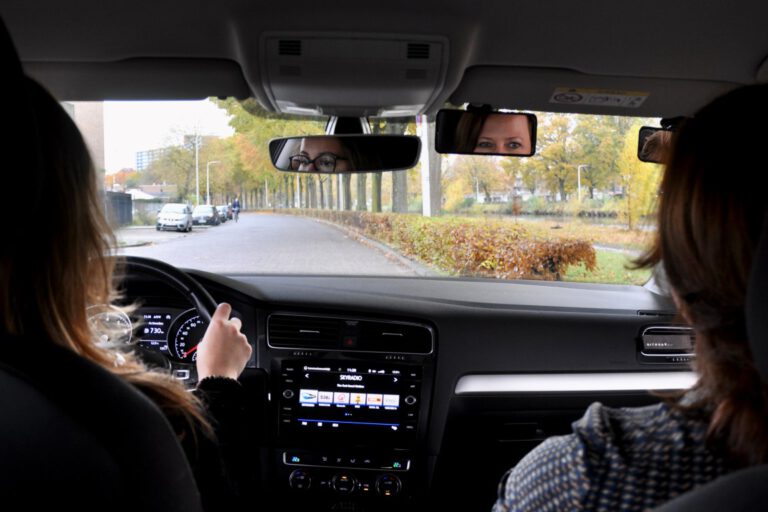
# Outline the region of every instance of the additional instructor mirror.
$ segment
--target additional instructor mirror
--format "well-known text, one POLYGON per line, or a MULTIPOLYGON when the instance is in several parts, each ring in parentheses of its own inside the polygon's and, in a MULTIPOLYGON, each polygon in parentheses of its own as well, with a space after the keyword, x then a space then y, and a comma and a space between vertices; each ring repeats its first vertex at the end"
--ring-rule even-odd
POLYGON ((672 131, 663 128, 649 127, 640 127, 638 139, 638 159, 644 162, 655 163, 664 163, 671 144, 672 131))
POLYGON ((518 156, 531 156, 535 153, 537 124, 537 118, 534 114, 507 113, 488 111, 440 110, 437 115, 435 144, 437 152, 455 154, 476 154, 518 156))
POLYGON ((279 170, 293 172, 324 173, 344 173, 394 171, 409 169, 415 166, 420 156, 421 146, 419 138, 415 136, 385 135, 335 135, 331 136, 316 136, 281 138, 270 141, 269 148, 273 165, 279 170))

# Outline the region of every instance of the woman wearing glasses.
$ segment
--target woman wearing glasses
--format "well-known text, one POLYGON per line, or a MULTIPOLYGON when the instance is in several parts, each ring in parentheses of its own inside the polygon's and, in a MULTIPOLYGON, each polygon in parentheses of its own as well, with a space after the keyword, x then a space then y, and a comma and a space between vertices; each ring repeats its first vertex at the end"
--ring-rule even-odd
POLYGON ((357 159, 353 157, 352 152, 338 137, 308 137, 302 139, 298 153, 290 157, 290 167, 292 171, 325 173, 336 172, 348 172, 356 170, 356 164, 357 159))

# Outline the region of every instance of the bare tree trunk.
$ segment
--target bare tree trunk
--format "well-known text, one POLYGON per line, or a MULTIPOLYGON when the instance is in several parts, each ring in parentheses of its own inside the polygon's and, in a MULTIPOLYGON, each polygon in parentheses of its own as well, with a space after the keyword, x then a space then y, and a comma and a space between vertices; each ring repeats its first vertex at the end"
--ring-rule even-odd
POLYGON ((342 174, 343 199, 343 203, 342 208, 345 210, 350 210, 352 205, 351 180, 351 174, 342 174))
POLYGON ((372 174, 372 194, 372 199, 371 212, 382 212, 382 173, 378 172, 372 174))
POLYGON ((302 185, 304 190, 304 208, 311 208, 310 199, 310 181, 313 176, 306 175, 302 181, 302 185))
POLYGON ((325 183, 326 179, 322 178, 323 177, 318 176, 319 199, 319 208, 323 210, 326 206, 325 201, 325 183))
POLYGON ((355 175, 357 179, 357 211, 367 211, 367 174, 359 173, 355 175))
POLYGON ((406 213, 408 209, 407 196, 407 171, 397 171, 392 173, 393 186, 392 187, 392 212, 406 213))

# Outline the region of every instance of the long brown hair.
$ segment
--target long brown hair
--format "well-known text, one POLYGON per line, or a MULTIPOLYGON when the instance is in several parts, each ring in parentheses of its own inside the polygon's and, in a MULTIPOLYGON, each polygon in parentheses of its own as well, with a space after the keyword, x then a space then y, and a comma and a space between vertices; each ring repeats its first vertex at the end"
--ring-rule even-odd
POLYGON ((202 426, 204 431, 210 433, 200 402, 170 375, 149 370, 136 358, 98 345, 88 321, 86 310, 90 305, 111 304, 117 297, 113 281, 115 258, 108 256, 115 246, 114 236, 104 216, 102 198, 99 194, 94 167, 82 136, 66 112, 44 88, 31 79, 22 76, 19 97, 7 100, 19 102, 24 107, 15 109, 17 119, 4 119, 24 140, 30 153, 14 160, 25 167, 3 169, 9 193, 4 208, 15 215, 22 212, 33 220, 22 223, 10 222, 0 250, 0 329, 10 334, 47 339, 67 348, 110 371, 139 388, 168 413, 177 414, 202 426))
POLYGON ((657 237, 651 249, 635 263, 647 267, 662 264, 682 316, 696 332, 696 367, 701 377, 694 389, 695 404, 681 408, 689 412, 706 412, 709 416, 708 440, 733 466, 738 467, 768 462, 768 388, 755 368, 747 339, 745 319, 745 301, 750 272, 766 212, 766 194, 756 183, 757 177, 768 172, 763 153, 768 135, 768 85, 740 87, 707 105, 675 133, 661 185, 657 237))

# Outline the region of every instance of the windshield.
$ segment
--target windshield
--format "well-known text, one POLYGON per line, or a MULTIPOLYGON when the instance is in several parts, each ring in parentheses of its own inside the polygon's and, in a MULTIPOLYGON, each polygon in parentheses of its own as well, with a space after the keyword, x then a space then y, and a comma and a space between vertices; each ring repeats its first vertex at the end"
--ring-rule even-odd
MULTIPOLYGON (((537 279, 642 285, 649 279, 649 271, 631 269, 631 264, 653 237, 660 167, 636 159, 638 130, 643 125, 658 126, 658 120, 539 112, 536 154, 531 157, 439 155, 434 152, 434 126, 428 118, 371 119, 371 133, 419 135, 424 147, 419 165, 407 171, 345 175, 300 174, 276 171, 271 164, 267 142, 278 136, 323 135, 326 119, 278 115, 266 112, 252 99, 241 102, 230 98, 188 102, 106 102, 101 104, 103 128, 102 153, 94 152, 97 167, 104 169, 105 199, 122 253, 160 259, 177 266, 230 274, 253 273, 466 277, 496 279, 537 279), (210 204, 226 205, 217 224, 161 224, 157 212, 164 208, 184 211, 168 202, 187 205, 197 213, 211 212, 210 204), (211 258, 205 249, 213 244, 225 250, 225 257, 211 258)), ((94 104, 72 103, 67 106, 88 140, 90 116, 78 117, 78 110, 94 104)))
POLYGON ((164 205, 161 211, 163 213, 185 213, 186 209, 186 206, 182 204, 168 204, 164 205))

